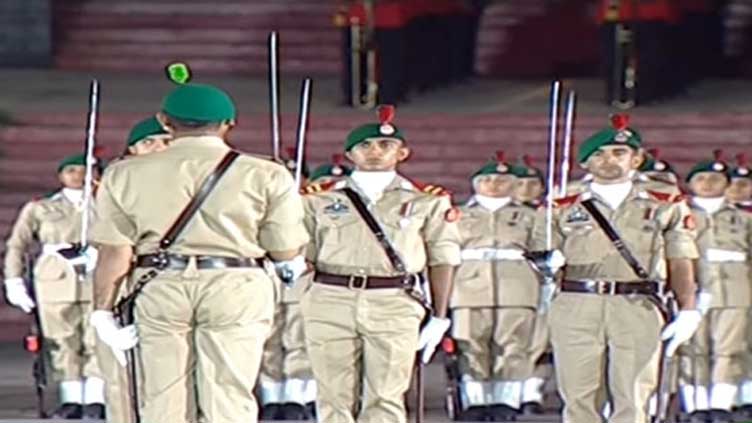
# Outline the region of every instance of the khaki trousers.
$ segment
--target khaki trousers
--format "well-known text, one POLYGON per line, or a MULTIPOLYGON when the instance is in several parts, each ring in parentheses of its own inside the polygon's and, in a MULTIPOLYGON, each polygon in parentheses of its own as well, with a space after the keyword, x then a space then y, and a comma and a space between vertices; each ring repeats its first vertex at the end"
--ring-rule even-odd
POLYGON ((106 423, 130 423, 133 421, 132 416, 131 404, 127 369, 119 364, 115 358, 110 347, 97 339, 96 348, 96 354, 105 384, 106 418, 106 423))
POLYGON ((563 417, 565 423, 601 422, 602 418, 601 411, 607 399, 606 392, 610 393, 612 414, 609 421, 613 423, 648 423, 648 400, 657 387, 659 362, 661 351, 660 335, 664 322, 655 305, 644 297, 606 296, 590 294, 562 293, 554 299, 550 313, 550 325, 558 387, 565 404, 563 417))
POLYGON ((545 353, 550 352, 550 335, 548 313, 542 314, 536 313, 535 320, 535 326, 532 339, 530 346, 529 353, 530 360, 533 367, 533 377, 547 379, 551 377, 550 365, 546 364, 539 365, 538 362, 545 353))
MULTIPOLYGON (((271 328, 274 303, 274 289, 272 281, 262 269, 245 269, 197 270, 193 263, 183 272, 165 271, 146 285, 136 301, 136 323, 140 339, 138 350, 141 383, 140 410, 142 421, 152 423, 170 423, 195 422, 197 413, 208 423, 257 422, 257 406, 252 392, 259 369, 264 342, 271 328)), ((138 278, 143 269, 137 269, 133 277, 138 278)))
POLYGON ((711 308, 708 312, 692 339, 681 348, 681 374, 680 383, 687 385, 693 385, 708 386, 719 383, 736 385, 742 380, 748 360, 749 342, 747 337, 749 329, 748 308, 711 308))
POLYGON ((457 341, 460 373, 471 377, 477 381, 497 380, 502 381, 523 381, 532 375, 532 367, 528 353, 535 320, 535 311, 529 308, 515 307, 506 307, 492 308, 458 308, 452 310, 453 338, 457 341))
POLYGON ((298 303, 278 303, 275 308, 274 323, 271 334, 265 343, 260 376, 262 384, 271 382, 280 386, 279 398, 263 398, 263 388, 262 390, 262 404, 281 402, 294 402, 303 404, 307 401, 297 392, 285 392, 283 385, 286 380, 295 379, 306 381, 313 380, 313 373, 305 346, 305 338, 302 314, 298 303))
POLYGON ((102 377, 95 352, 96 334, 88 322, 92 307, 92 303, 79 301, 70 303, 64 302, 47 302, 39 304, 40 315, 44 339, 44 348, 51 372, 51 379, 55 381, 65 381, 80 380, 87 377, 102 377))
POLYGON ((419 326, 425 312, 422 306, 401 289, 381 289, 363 290, 335 287, 314 283, 302 299, 301 306, 305 328, 306 342, 315 378, 318 386, 317 403, 317 417, 319 422, 334 423, 366 422, 371 423, 406 422, 407 418, 404 403, 404 394, 408 390, 418 341, 419 326), (362 408, 356 412, 362 398, 362 408))

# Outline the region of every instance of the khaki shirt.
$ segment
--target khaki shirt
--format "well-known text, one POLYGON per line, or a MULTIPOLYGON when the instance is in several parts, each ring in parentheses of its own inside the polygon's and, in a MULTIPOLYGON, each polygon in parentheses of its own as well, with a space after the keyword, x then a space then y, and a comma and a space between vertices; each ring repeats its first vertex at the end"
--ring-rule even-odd
MULTIPOLYGON (((4 267, 5 278, 24 277, 24 256, 37 240, 43 246, 65 248, 65 244, 72 244, 80 242, 82 210, 65 197, 60 191, 48 197, 29 202, 22 209, 6 242, 6 251, 4 267)), ((62 256, 56 255, 52 256, 49 251, 44 251, 37 264, 36 271, 44 271, 45 265, 54 266, 56 261, 64 260, 62 256), (49 261, 48 257, 55 257, 49 261)))
MULTIPOLYGON (((648 189, 650 184, 635 179, 632 190, 615 211, 588 188, 581 193, 558 200, 553 219, 553 248, 561 249, 566 258, 565 279, 574 280, 596 280, 635 281, 639 278, 593 219, 581 204, 584 199, 591 197, 598 208, 619 234, 626 245, 653 280, 665 280, 667 273, 666 259, 695 259, 699 257, 695 239, 695 224, 686 202, 681 197, 648 189)), ((545 250, 545 225, 542 213, 536 224, 533 250, 545 250)))
POLYGON ((712 307, 748 307, 752 305, 752 288, 750 252, 752 252, 752 213, 726 202, 719 211, 710 214, 695 205, 690 206, 697 223, 697 242, 701 257, 698 261, 698 281, 700 288, 712 294, 712 307))
POLYGON ((27 203, 22 209, 7 240, 4 273, 6 278, 24 277, 25 270, 24 255, 31 250, 37 241, 41 246, 41 254, 36 259, 33 271, 37 302, 46 303, 66 303, 80 301, 92 301, 92 287, 89 279, 82 278, 83 274, 77 273, 72 264, 56 251, 80 242, 80 237, 82 218, 82 210, 64 196, 60 191, 48 197, 27 203))
MULTIPOLYGON (((449 195, 432 194, 399 175, 384 191, 382 196, 375 204, 362 196, 405 263, 407 272, 416 273, 423 271, 427 266, 446 265, 456 266, 460 263, 459 233, 455 215, 456 211, 452 207, 449 195)), ((362 275, 388 277, 400 275, 390 262, 380 244, 341 189, 348 186, 358 191, 357 186, 349 177, 326 186, 322 190, 308 189, 305 222, 311 238, 307 253, 308 259, 313 262, 318 271, 341 275, 362 275)))
POLYGON ((532 242, 533 231, 537 212, 531 207, 512 202, 495 211, 490 211, 471 199, 465 206, 461 207, 462 215, 459 225, 462 242, 462 263, 457 270, 454 289, 450 305, 454 307, 487 307, 500 306, 537 307, 539 288, 538 278, 522 255, 532 242))
MULTIPOLYGON (((177 254, 260 258, 270 251, 285 251, 298 249, 307 243, 308 238, 302 223, 303 215, 302 201, 288 172, 284 167, 266 160, 242 154, 231 166, 168 251, 177 254)), ((219 137, 184 137, 173 140, 169 149, 148 155, 129 158, 113 165, 105 172, 97 197, 98 218, 95 222, 91 237, 93 242, 112 245, 133 245, 138 255, 157 252, 159 241, 194 195, 201 184, 230 149, 219 137)))

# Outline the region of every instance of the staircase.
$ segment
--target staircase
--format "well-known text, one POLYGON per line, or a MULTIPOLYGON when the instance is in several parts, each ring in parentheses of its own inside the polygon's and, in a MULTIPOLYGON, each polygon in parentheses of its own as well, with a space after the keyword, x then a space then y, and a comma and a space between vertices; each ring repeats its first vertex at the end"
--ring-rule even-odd
POLYGON ((338 73, 340 66, 340 36, 332 21, 335 6, 334 2, 325 0, 257 0, 251 1, 229 0, 133 0, 118 2, 106 0, 54 0, 55 65, 60 69, 137 71, 160 70, 170 61, 180 60, 188 62, 194 70, 215 73, 265 74, 267 67, 267 39, 269 31, 276 30, 280 32, 280 66, 285 73, 318 75, 338 73))

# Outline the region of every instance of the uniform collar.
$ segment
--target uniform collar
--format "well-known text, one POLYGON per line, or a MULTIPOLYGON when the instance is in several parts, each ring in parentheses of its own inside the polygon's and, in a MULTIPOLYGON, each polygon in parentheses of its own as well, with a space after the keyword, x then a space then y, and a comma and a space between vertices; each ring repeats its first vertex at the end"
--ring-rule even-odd
POLYGON ((229 149, 229 147, 222 138, 215 136, 184 136, 182 137, 176 138, 171 141, 169 150, 185 148, 195 148, 199 147, 210 148, 216 148, 229 149))

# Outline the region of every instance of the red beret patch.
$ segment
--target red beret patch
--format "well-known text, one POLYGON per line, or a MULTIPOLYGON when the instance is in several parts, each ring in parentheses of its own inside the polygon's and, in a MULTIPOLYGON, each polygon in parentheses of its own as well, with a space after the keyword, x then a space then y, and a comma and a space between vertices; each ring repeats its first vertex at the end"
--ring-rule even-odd
POLYGON ((445 221, 451 223, 455 222, 459 220, 461 216, 461 212, 457 207, 453 207, 445 212, 445 221))

